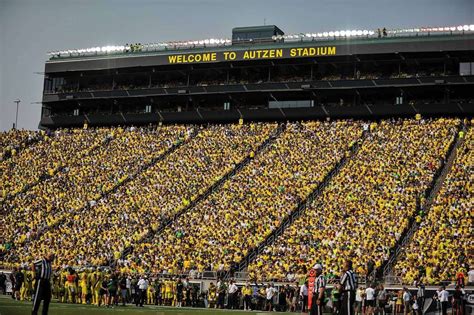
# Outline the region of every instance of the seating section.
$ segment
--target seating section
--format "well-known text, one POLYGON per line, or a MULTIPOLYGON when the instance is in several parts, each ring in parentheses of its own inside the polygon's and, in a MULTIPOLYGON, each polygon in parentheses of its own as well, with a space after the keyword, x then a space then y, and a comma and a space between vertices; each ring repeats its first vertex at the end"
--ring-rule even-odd
MULTIPOLYGON (((129 176, 134 174, 154 157, 158 156, 166 151, 177 141, 187 135, 185 126, 170 126, 157 129, 121 129, 102 129, 78 132, 83 138, 90 139, 90 133, 97 135, 92 139, 90 148, 64 162, 64 168, 49 179, 42 181, 24 193, 4 202, 1 207, 6 214, 5 222, 18 222, 14 225, 8 225, 0 232, 0 236, 7 239, 11 236, 15 236, 17 244, 33 237, 49 226, 60 221, 66 217, 76 215, 78 210, 85 207, 88 202, 98 199, 102 193, 109 191, 129 176)), ((74 139, 66 139, 63 141, 70 141, 74 139)))
POLYGON ((16 155, 19 149, 27 145, 27 143, 39 137, 43 134, 34 131, 24 130, 20 130, 12 129, 5 132, 0 132, 0 149, 1 147, 0 156, 0 162, 5 158, 7 154, 16 155))
POLYGON ((286 129, 274 143, 259 154, 235 176, 226 182, 223 186, 178 219, 150 242, 137 246, 133 254, 131 268, 137 267, 158 272, 178 273, 187 271, 192 267, 202 270, 216 269, 221 264, 228 270, 233 263, 239 262, 248 251, 256 246, 282 222, 301 200, 305 199, 317 186, 348 150, 349 145, 361 137, 362 131, 362 123, 349 121, 331 122, 288 123, 286 129))
POLYGON ((474 222, 472 214, 474 207, 474 131, 472 127, 466 135, 463 143, 457 150, 457 155, 450 171, 427 215, 421 222, 421 226, 415 233, 411 241, 406 247, 402 257, 395 266, 395 274, 402 277, 404 283, 411 283, 415 280, 421 279, 426 284, 436 284, 440 281, 454 279, 459 271, 466 273, 472 265, 472 248, 474 248, 473 230, 474 222))
POLYGON ((102 140, 105 135, 101 132, 96 130, 90 130, 86 132, 78 129, 70 130, 58 130, 50 136, 46 136, 33 146, 26 148, 11 158, 0 163, 0 189, 2 201, 9 195, 13 195, 21 191, 26 186, 39 180, 42 176, 53 173, 63 166, 71 162, 80 160, 88 151, 92 147, 102 140))
MULTIPOLYGON (((87 265, 85 264, 101 265, 118 256, 122 250, 141 239, 152 229, 157 229, 162 221, 172 216, 187 205, 216 181, 231 170, 276 131, 277 124, 246 124, 244 125, 215 125, 200 129, 197 136, 166 157, 106 198, 89 208, 85 208, 80 212, 65 212, 66 220, 56 229, 51 229, 29 244, 10 253, 9 259, 23 262, 37 256, 47 247, 58 253, 58 264, 87 265)), ((144 153, 137 149, 141 146, 149 147, 150 152, 158 151, 158 145, 152 145, 151 139, 133 140, 135 133, 122 133, 121 142, 128 147, 115 151, 120 154, 112 154, 107 150, 113 168, 100 168, 99 173, 110 174, 103 178, 108 178, 117 171, 126 171, 133 151, 146 157, 144 153), (131 145, 135 150, 126 151, 131 145)), ((91 197, 86 190, 84 195, 79 194, 74 200, 87 200, 91 197)), ((97 156, 96 160, 106 160, 105 156, 97 156)), ((87 187, 93 184, 82 182, 81 186, 87 187)), ((100 178, 99 174, 94 174, 90 179, 100 178)))
POLYGON ((308 268, 318 261, 326 267, 326 272, 339 276, 344 259, 353 258, 357 272, 365 275, 367 262, 371 258, 379 267, 388 256, 389 251, 395 244, 409 223, 409 219, 416 211, 417 198, 422 198, 456 134, 456 127, 461 121, 439 119, 431 121, 400 120, 396 121, 383 121, 378 126, 372 125, 373 129, 355 156, 340 170, 320 197, 315 199, 311 206, 270 246, 249 266, 250 278, 265 279, 290 280, 307 275, 308 268))
POLYGON ((55 266, 99 266, 116 262, 123 273, 132 271, 176 274, 208 270, 229 270, 260 244, 309 196, 345 156, 348 162, 336 172, 329 183, 298 218, 248 265, 249 277, 256 280, 293 281, 306 276, 309 268, 316 262, 323 263, 326 272, 337 277, 345 258, 353 258, 357 273, 366 275, 370 259, 376 267, 382 265, 413 220, 419 220, 421 225, 395 267, 395 273, 407 284, 421 277, 429 284, 452 279, 461 268, 473 263, 469 249, 473 247, 471 210, 473 206, 472 185, 474 181, 473 130, 467 132, 452 167, 428 214, 418 212, 459 130, 461 119, 392 119, 369 123, 353 120, 270 123, 191 125, 65 129, 49 132, 10 131, 0 134, 1 153, 0 172, 0 267, 10 267, 28 264, 46 252, 56 253, 55 266), (354 143, 360 144, 358 150, 350 155, 354 143), (128 257, 118 260, 127 248, 128 257))

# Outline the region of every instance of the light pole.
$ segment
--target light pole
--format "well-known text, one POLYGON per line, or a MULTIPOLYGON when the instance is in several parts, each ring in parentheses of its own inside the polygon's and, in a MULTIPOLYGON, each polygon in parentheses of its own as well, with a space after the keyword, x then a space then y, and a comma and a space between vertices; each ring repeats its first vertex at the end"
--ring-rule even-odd
POLYGON ((19 103, 22 101, 19 99, 15 100, 14 103, 16 103, 16 117, 15 122, 14 129, 18 129, 17 123, 18 119, 18 115, 19 103))

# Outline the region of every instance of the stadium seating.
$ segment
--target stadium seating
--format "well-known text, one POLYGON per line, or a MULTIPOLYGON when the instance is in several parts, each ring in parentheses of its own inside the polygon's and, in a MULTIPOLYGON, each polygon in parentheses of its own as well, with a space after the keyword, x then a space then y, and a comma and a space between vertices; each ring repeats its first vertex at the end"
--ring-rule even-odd
POLYGON ((7 154, 16 155, 17 151, 21 148, 27 145, 27 143, 35 139, 39 138, 41 134, 37 132, 26 130, 20 130, 12 129, 5 132, 0 132, 0 148, 2 148, 0 152, 0 161, 2 161, 7 154))
POLYGON ((472 250, 474 243, 472 236, 472 229, 474 225, 472 213, 474 206, 473 200, 474 166, 474 131, 472 127, 466 135, 463 143, 457 150, 457 156, 451 169, 427 216, 422 220, 420 228, 416 231, 411 241, 404 250, 404 254, 395 266, 395 274, 402 277, 405 283, 412 283, 420 278, 426 284, 436 284, 440 281, 453 280, 458 272, 467 272, 472 264, 472 250), (471 260, 469 265, 469 255, 471 255, 471 260))
MULTIPOLYGON (((349 120, 331 122, 305 122, 285 123, 286 129, 260 152, 256 149, 277 130, 277 124, 265 123, 194 126, 167 126, 143 128, 115 128, 64 129, 52 134, 2 135, 1 141, 9 146, 21 145, 29 136, 39 140, 0 163, 3 194, 0 240, 0 251, 4 267, 25 264, 49 250, 57 254, 56 266, 104 265, 117 260, 123 250, 131 246, 134 250, 122 266, 122 271, 181 273, 194 268, 200 271, 220 268, 229 269, 273 232, 296 206, 310 194, 356 141, 361 141, 363 131, 369 125, 349 120), (183 210, 249 155, 251 161, 214 191, 185 212, 160 233, 155 233, 162 224, 183 210), (177 142, 182 144, 168 154, 161 155, 177 142), (162 159, 149 163, 162 155, 162 159)), ((304 213, 252 262, 248 269, 250 277, 260 280, 293 280, 306 275, 308 267, 317 262, 323 263, 328 273, 338 276, 344 258, 353 257, 358 274, 365 274, 367 261, 371 259, 380 267, 416 212, 417 203, 423 204, 425 193, 457 133, 460 119, 394 119, 373 123, 359 150, 335 176, 304 213)), ((397 273, 408 283, 417 277, 419 265, 426 265, 427 283, 451 278, 459 266, 458 255, 467 256, 468 235, 473 220, 466 215, 471 206, 472 130, 467 135, 458 157, 431 211, 407 248, 407 254, 396 266, 397 273)))
MULTIPOLYGON (((155 157, 166 151, 178 138, 185 136, 185 127, 179 126, 172 126, 168 127, 162 127, 158 130, 138 129, 110 129, 104 128, 91 131, 76 131, 77 140, 85 142, 90 141, 90 147, 76 156, 72 155, 69 160, 64 160, 63 164, 64 168, 49 179, 42 181, 24 193, 4 202, 1 207, 6 214, 5 222, 18 222, 14 225, 8 225, 1 231, 0 236, 7 239, 14 235, 16 239, 14 243, 21 243, 27 239, 34 237, 38 232, 68 216, 74 216, 76 211, 84 207, 86 203, 99 198, 102 193, 108 191, 127 177, 133 175, 141 167, 155 157), (96 134, 94 138, 90 138, 90 133, 96 134)), ((66 151, 65 144, 72 139, 65 139, 60 143, 66 151)))
MULTIPOLYGON (((105 264, 126 247, 137 241, 151 229, 156 229, 162 219, 169 217, 184 207, 253 151, 276 129, 276 124, 247 124, 243 125, 211 126, 200 130, 196 137, 142 173, 132 181, 95 205, 80 212, 66 212, 66 220, 56 229, 49 230, 37 240, 10 253, 9 259, 17 259, 21 262, 27 261, 38 255, 46 248, 54 249, 58 255, 57 262, 60 266, 66 264, 79 265, 91 264, 96 265, 105 264)), ((125 171, 133 157, 122 148, 116 155, 98 156, 97 158, 104 162, 109 159, 114 169, 106 168, 99 170, 107 174, 106 179, 119 170, 125 171), (126 166, 119 161, 127 161, 126 166)), ((126 133, 121 138, 127 146, 150 148, 150 153, 156 150, 148 138, 133 140, 131 134, 126 133)), ((93 179, 100 174, 90 177, 92 182, 81 182, 80 187, 96 186, 101 183, 93 179)), ((92 196, 82 194, 83 201, 92 196)), ((145 152, 135 151, 141 155, 146 156, 145 152)))
POLYGON ((146 270, 174 273, 186 272, 193 267, 200 271, 212 269, 216 270, 219 265, 223 265, 227 270, 234 262, 239 262, 250 249, 256 246, 277 227, 296 205, 310 194, 348 150, 349 145, 361 137, 362 131, 362 123, 347 121, 329 122, 288 123, 287 128, 275 142, 259 154, 235 176, 228 181, 218 190, 183 215, 150 242, 141 244, 135 248, 136 264, 146 270))
POLYGON ((71 161, 80 160, 94 144, 102 140, 103 134, 94 130, 86 131, 73 129, 71 130, 58 130, 53 134, 49 136, 45 136, 39 142, 32 146, 26 148, 11 158, 0 163, 0 191, 2 200, 21 191, 24 187, 39 180, 42 176, 56 172, 60 167, 65 165, 71 161))
POLYGON ((373 130, 355 156, 344 166, 319 198, 315 199, 313 203, 299 219, 295 222, 249 266, 250 277, 260 279, 292 280, 296 277, 306 276, 306 271, 316 262, 322 263, 326 268, 326 272, 335 276, 340 274, 344 259, 352 257, 358 274, 365 274, 367 261, 372 258, 378 267, 387 258, 389 250, 395 245, 416 209, 416 197, 422 197, 456 133, 456 127, 461 121, 448 119, 419 122, 414 120, 383 121, 373 130))

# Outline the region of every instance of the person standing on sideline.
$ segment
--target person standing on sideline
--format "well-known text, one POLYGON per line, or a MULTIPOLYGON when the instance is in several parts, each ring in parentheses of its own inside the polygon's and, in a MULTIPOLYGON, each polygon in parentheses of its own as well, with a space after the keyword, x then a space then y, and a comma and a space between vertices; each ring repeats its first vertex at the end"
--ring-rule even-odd
POLYGON ((441 304, 442 315, 447 315, 447 311, 449 298, 449 294, 447 290, 446 291, 445 286, 442 286, 441 289, 438 294, 438 299, 441 304))
POLYGON ((417 296, 417 300, 419 309, 419 313, 422 314, 424 313, 425 295, 425 285, 420 281, 417 285, 418 288, 416 296, 417 296))
POLYGON ((146 277, 141 276, 137 284, 138 288, 138 298, 136 301, 136 306, 144 307, 144 303, 148 286, 148 282, 146 278, 146 277))
POLYGON ((365 291, 366 310, 365 314, 370 315, 372 315, 374 312, 376 305, 376 293, 374 288, 372 287, 375 285, 368 285, 365 291))
POLYGON ((323 315, 323 307, 324 305, 326 281, 322 272, 322 264, 316 264, 313 268, 316 273, 316 278, 315 282, 311 308, 310 313, 312 315, 323 315))
POLYGON ((52 266, 51 264, 54 258, 54 254, 50 253, 51 254, 46 255, 41 259, 36 261, 31 265, 31 269, 33 273, 34 277, 36 281, 35 286, 35 292, 33 300, 33 304, 32 315, 37 315, 40 305, 42 299, 43 301, 42 315, 47 315, 51 298, 51 285, 50 281, 52 274, 52 266))
POLYGON ((234 281, 232 279, 229 284, 228 293, 228 306, 226 306, 230 309, 238 309, 237 300, 237 294, 238 288, 234 281))
POLYGON ((410 313, 410 309, 412 298, 411 294, 407 287, 404 287, 403 290, 403 299, 404 311, 404 315, 408 315, 410 313))
POLYGON ((6 295, 6 282, 7 278, 6 276, 2 271, 0 274, 0 290, 2 290, 3 295, 6 295))
POLYGON ((357 283, 356 275, 352 269, 352 260, 346 260, 343 267, 343 274, 340 281, 343 293, 342 296, 341 315, 354 315, 354 309, 355 295, 358 284, 357 283))
POLYGON ((301 285, 299 293, 300 297, 300 300, 302 300, 302 308, 301 312, 306 312, 306 310, 308 302, 308 290, 307 281, 306 281, 302 284, 304 285, 301 285))

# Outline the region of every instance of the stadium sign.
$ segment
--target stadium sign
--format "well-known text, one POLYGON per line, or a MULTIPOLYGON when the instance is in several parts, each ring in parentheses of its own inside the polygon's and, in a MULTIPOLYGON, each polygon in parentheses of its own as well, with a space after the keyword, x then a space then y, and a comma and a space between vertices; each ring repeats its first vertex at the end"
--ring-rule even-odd
POLYGON ((336 46, 317 46, 315 47, 305 47, 287 48, 269 49, 247 50, 226 51, 210 52, 199 53, 179 54, 168 55, 167 60, 168 64, 182 64, 195 63, 212 62, 231 61, 254 60, 266 59, 289 58, 307 57, 330 56, 336 55, 336 46))

